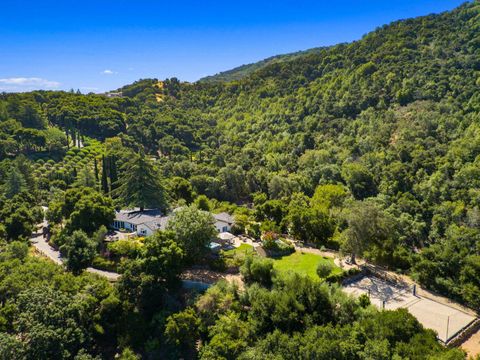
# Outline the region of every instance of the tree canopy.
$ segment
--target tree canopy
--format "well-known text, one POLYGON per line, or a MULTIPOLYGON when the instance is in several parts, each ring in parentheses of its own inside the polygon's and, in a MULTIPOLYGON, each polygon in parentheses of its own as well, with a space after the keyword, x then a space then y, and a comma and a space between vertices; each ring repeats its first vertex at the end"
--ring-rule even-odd
POLYGON ((448 12, 392 22, 355 41, 270 59, 194 83, 171 79, 143 79, 118 89, 119 97, 58 91, 0 94, 0 357, 17 359, 48 358, 68 359, 197 357, 207 359, 314 359, 458 359, 465 355, 454 349, 445 349, 404 310, 378 312, 363 301, 344 297, 334 286, 301 278, 280 278, 269 261, 246 260, 242 269, 246 283, 243 292, 229 284, 217 284, 196 300, 180 290, 179 277, 184 266, 201 263, 208 257, 208 244, 217 235, 210 212, 228 211, 238 220, 233 230, 258 238, 268 233, 270 242, 286 237, 364 257, 368 260, 409 274, 423 285, 479 311, 480 199, 480 92, 479 2, 472 0, 448 12), (164 213, 174 209, 167 230, 149 238, 94 249, 114 218, 114 207, 160 208, 164 213), (61 248, 71 270, 76 273, 92 262, 108 267, 113 264, 123 274, 120 283, 114 286, 87 274, 74 275, 40 259, 26 255, 25 245, 44 215, 39 205, 48 206, 50 245, 61 248))

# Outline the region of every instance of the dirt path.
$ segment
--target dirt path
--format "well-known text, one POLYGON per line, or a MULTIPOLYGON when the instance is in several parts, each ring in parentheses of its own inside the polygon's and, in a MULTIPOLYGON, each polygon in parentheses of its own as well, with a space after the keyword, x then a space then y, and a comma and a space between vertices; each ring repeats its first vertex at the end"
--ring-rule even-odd
POLYGON ((466 351, 468 356, 473 358, 478 355, 480 355, 480 330, 479 330, 471 336, 463 343, 460 346, 460 348, 466 351))
POLYGON ((187 280, 196 281, 208 284, 213 284, 220 280, 225 280, 231 283, 237 283, 238 287, 243 287, 243 281, 240 274, 228 274, 214 271, 206 269, 189 269, 182 273, 181 276, 182 280, 187 280))

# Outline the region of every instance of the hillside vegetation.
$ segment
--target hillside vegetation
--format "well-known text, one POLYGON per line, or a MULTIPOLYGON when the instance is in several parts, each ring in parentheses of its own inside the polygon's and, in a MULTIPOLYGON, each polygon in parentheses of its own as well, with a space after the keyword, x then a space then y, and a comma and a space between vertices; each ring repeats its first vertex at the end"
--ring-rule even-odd
MULTIPOLYGON (((119 89, 121 97, 50 91, 0 95, 0 232, 7 264, 18 264, 20 271, 40 265, 18 253, 18 240, 25 242, 42 215, 38 205, 48 205, 53 244, 75 253, 77 243, 89 249, 90 261, 98 252, 100 235, 113 218, 113 209, 128 206, 171 208, 187 204, 184 223, 193 224, 200 217, 198 209, 227 210, 236 216, 236 230, 257 237, 267 234, 275 241, 287 237, 334 249, 410 275, 424 285, 480 311, 480 53, 480 4, 475 0, 450 12, 394 22, 371 32, 358 41, 270 59, 191 84, 174 79, 143 79, 119 89)), ((154 359, 165 356, 210 359, 259 358, 267 353, 271 359, 317 358, 360 359, 463 359, 462 352, 446 350, 410 316, 403 312, 377 312, 361 301, 344 298, 336 289, 311 278, 291 279, 280 277, 267 262, 246 271, 248 283, 243 292, 220 284, 196 300, 177 293, 181 269, 203 256, 204 247, 188 247, 192 237, 201 245, 209 238, 188 228, 179 236, 180 231, 166 232, 146 239, 146 245, 119 255, 123 281, 91 299, 91 310, 80 314, 100 317, 83 322, 82 332, 95 327, 95 336, 80 337, 59 358, 71 358, 84 352, 109 358, 116 352, 130 353, 129 347, 154 359), (110 330, 105 324, 114 309, 120 316, 110 330), (393 323, 409 325, 398 330, 393 323)), ((28 296, 52 296, 41 278, 42 292, 27 284, 15 292, 3 292, 0 308, 0 335, 8 340, 7 357, 19 343, 26 355, 18 359, 32 358, 24 333, 35 332, 34 323, 17 322, 10 314, 31 305, 28 296)), ((79 297, 85 294, 92 279, 85 277, 76 287, 79 297)), ((58 307, 75 295, 67 291, 57 296, 58 307)), ((0 282, 13 282, 6 271, 0 273, 0 282)), ((56 355, 49 346, 38 353, 56 355)), ((80 273, 84 263, 68 269, 80 273)), ((205 214, 199 228, 210 221, 205 214)))
POLYGON ((227 82, 236 80, 240 80, 250 75, 254 72, 267 66, 278 63, 289 61, 304 56, 308 54, 313 54, 321 52, 324 48, 313 48, 313 49, 280 55, 273 56, 254 63, 247 64, 239 66, 235 68, 225 71, 219 73, 214 75, 204 77, 199 80, 199 82, 227 82))

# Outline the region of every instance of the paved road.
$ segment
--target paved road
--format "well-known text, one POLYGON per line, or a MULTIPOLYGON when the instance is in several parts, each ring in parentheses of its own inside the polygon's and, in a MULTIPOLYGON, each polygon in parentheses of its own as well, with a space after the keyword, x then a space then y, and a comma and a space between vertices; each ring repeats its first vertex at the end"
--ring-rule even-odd
MULTIPOLYGON (((47 257, 54 262, 59 265, 63 265, 63 260, 59 251, 50 246, 43 237, 42 230, 43 227, 47 226, 47 222, 45 220, 43 223, 38 225, 37 229, 39 228, 36 233, 32 234, 31 241, 33 246, 43 255, 47 257)), ((90 267, 85 270, 87 271, 107 278, 110 281, 117 281, 121 274, 105 271, 90 267)))
POLYGON ((59 251, 56 250, 49 245, 43 237, 42 231, 43 227, 47 226, 47 222, 45 220, 42 224, 42 229, 38 225, 37 229, 40 228, 37 232, 32 235, 31 241, 33 246, 42 254, 50 259, 58 265, 63 265, 63 260, 59 251))

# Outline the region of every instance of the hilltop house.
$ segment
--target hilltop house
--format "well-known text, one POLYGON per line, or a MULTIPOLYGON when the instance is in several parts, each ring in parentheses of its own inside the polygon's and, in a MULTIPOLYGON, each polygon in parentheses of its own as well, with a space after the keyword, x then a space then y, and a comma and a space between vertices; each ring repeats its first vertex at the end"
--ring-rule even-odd
MULTIPOLYGON (((114 230, 124 230, 137 233, 140 236, 147 236, 151 235, 158 230, 165 230, 171 215, 163 215, 159 210, 153 209, 149 209, 142 211, 137 208, 132 210, 120 210, 115 213, 115 218, 111 226, 114 230)), ((232 216, 224 212, 217 214, 212 214, 215 220, 214 225, 219 233, 223 233, 231 231, 232 226, 234 222, 232 216)))

